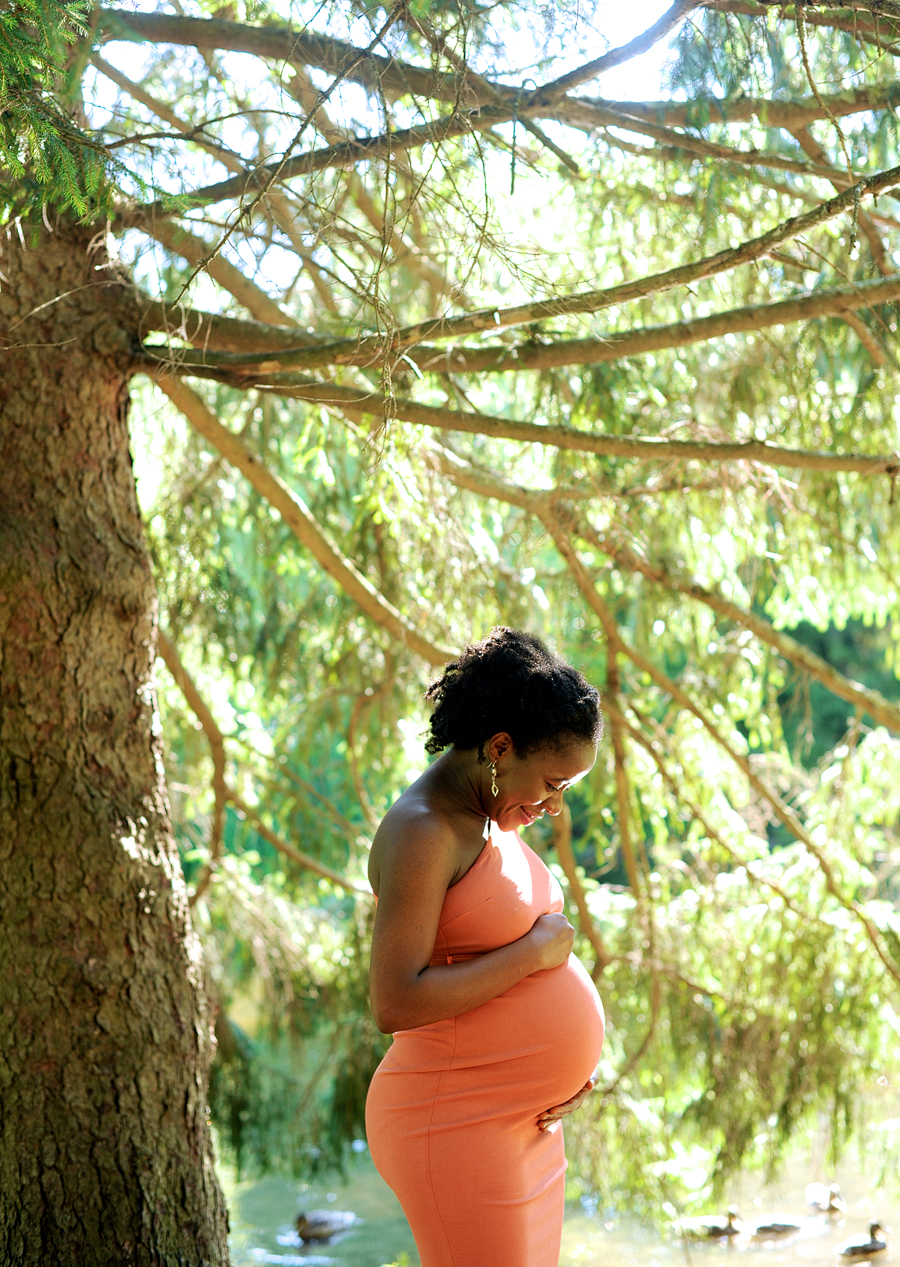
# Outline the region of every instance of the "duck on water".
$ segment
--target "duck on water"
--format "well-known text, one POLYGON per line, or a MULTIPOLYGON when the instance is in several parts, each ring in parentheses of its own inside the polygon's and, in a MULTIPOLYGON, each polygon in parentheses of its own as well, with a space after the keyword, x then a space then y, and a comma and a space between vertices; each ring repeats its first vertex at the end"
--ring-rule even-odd
POLYGON ((677 1230, 683 1238, 695 1240, 715 1240, 736 1237, 741 1233, 743 1226, 736 1206, 729 1206, 725 1215, 705 1215, 681 1219, 676 1225, 677 1230))
POLYGON ((307 1243, 324 1242, 353 1227, 358 1220, 352 1212, 326 1209, 297 1214, 295 1228, 302 1242, 307 1243))
POLYGON ((847 1204, 843 1198, 839 1184, 833 1183, 827 1186, 818 1182, 807 1185, 805 1192, 807 1202, 816 1213, 826 1215, 830 1217, 843 1217, 847 1211, 847 1204))
POLYGON ((879 1222, 871 1222, 868 1236, 861 1234, 847 1239, 834 1248, 835 1256, 845 1262, 853 1262, 865 1260, 881 1255, 887 1251, 889 1246, 884 1230, 879 1222))

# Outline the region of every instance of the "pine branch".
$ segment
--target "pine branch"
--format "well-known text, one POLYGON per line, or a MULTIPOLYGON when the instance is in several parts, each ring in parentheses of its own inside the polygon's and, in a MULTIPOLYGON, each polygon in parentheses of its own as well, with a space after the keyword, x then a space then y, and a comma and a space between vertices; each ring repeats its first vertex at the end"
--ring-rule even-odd
MULTIPOLYGON (((677 781, 668 769, 659 752, 659 747, 662 743, 671 752, 670 737, 656 721, 648 719, 658 743, 652 743, 638 728, 631 725, 622 711, 609 701, 604 701, 604 708, 611 716, 614 711, 619 724, 651 757, 676 804, 684 806, 695 821, 699 823, 708 839, 714 841, 739 866, 743 867, 754 882, 768 888, 778 896, 788 909, 795 913, 799 918, 822 922, 820 917, 800 909, 777 883, 754 870, 753 863, 738 853, 714 827, 696 802, 686 791, 686 781, 683 775, 677 781)), ((641 715, 631 701, 628 705, 646 726, 648 720, 641 715)))
MULTIPOLYGON (((884 243, 875 225, 866 212, 860 207, 855 212, 856 222, 868 241, 873 260, 882 276, 890 276, 893 270, 886 253, 884 243)), ((813 136, 808 127, 798 127, 793 130, 793 135, 804 151, 819 164, 831 163, 824 148, 813 136)), ((837 190, 844 190, 851 182, 846 171, 835 170, 830 179, 837 190)), ((836 117, 832 115, 831 120, 837 128, 836 117)))
POLYGON ((225 759, 224 736, 205 700, 179 657, 174 645, 161 629, 158 633, 158 651, 188 704, 200 723, 210 745, 214 766, 213 785, 216 799, 210 845, 210 861, 201 872, 189 901, 192 907, 208 886, 221 854, 222 824, 225 804, 230 801, 251 823, 260 835, 295 863, 352 892, 369 893, 368 887, 349 880, 323 863, 286 842, 270 830, 227 783, 225 776, 225 759))
MULTIPOLYGON (((423 371, 468 373, 509 372, 606 363, 657 351, 685 347, 733 333, 751 333, 777 326, 831 316, 888 303, 900 295, 900 273, 888 278, 825 290, 806 292, 793 298, 743 307, 671 324, 645 327, 626 332, 613 332, 601 338, 565 340, 452 349, 418 347, 405 354, 423 371)), ((306 364, 321 352, 301 353, 306 364)))
MULTIPOLYGON (((855 314, 848 313, 843 316, 844 322, 855 332, 860 343, 866 350, 873 363, 880 368, 888 362, 888 354, 881 343, 862 319, 855 314)), ((892 363, 897 367, 896 359, 891 357, 892 363)))
MULTIPOLYGON (((172 253, 180 255, 194 267, 203 266, 204 270, 258 320, 272 326, 297 326, 296 320, 282 310, 270 296, 220 254, 213 253, 210 244, 198 236, 164 218, 155 218, 144 223, 141 228, 144 233, 156 240, 172 253)), ((303 338, 294 335, 294 340, 302 343, 303 338)))
POLYGON ((90 59, 91 63, 123 91, 171 126, 185 135, 185 139, 191 141, 220 162, 235 174, 245 170, 240 158, 231 151, 205 136, 202 125, 196 126, 185 121, 171 108, 148 93, 143 86, 135 83, 95 53, 90 59))
POLYGON ((209 861, 199 875, 188 904, 192 907, 208 886, 221 855, 225 807, 228 797, 224 737, 209 708, 183 664, 174 644, 160 628, 157 633, 157 649, 179 689, 200 723, 209 744, 213 765, 213 780, 214 805, 209 842, 209 861))
MULTIPOLYGON (((530 94, 474 76, 462 77, 419 69, 417 78, 425 75, 430 91, 420 94, 459 104, 460 83, 467 83, 479 100, 473 109, 457 110, 447 117, 377 136, 363 136, 263 166, 247 174, 179 195, 180 206, 198 206, 240 198, 271 183, 336 167, 343 168, 491 128, 514 117, 548 116, 590 130, 602 126, 614 126, 652 138, 670 149, 700 156, 809 175, 829 175, 815 164, 801 162, 777 153, 757 150, 741 151, 654 123, 643 109, 639 116, 609 107, 605 102, 568 101, 569 110, 552 108, 567 77, 530 94), (452 95, 447 95, 448 79, 455 86, 452 95)), ((106 10, 106 20, 135 28, 146 38, 169 39, 202 47, 235 47, 273 57, 275 46, 282 50, 277 56, 290 60, 305 40, 312 40, 322 60, 326 47, 335 55, 325 59, 341 76, 370 85, 369 67, 399 73, 401 65, 364 50, 324 38, 218 21, 106 10), (204 39, 232 37, 232 43, 203 44, 204 39)), ((170 214, 169 203, 160 202, 120 211, 123 225, 140 225, 146 217, 170 214)), ((678 0, 664 20, 677 12, 676 21, 695 4, 678 0)), ((417 68, 403 66, 403 76, 417 68)))
MULTIPOLYGON (((386 160, 405 152, 479 132, 484 132, 519 115, 524 123, 529 117, 528 110, 513 103, 478 107, 472 110, 458 111, 407 128, 374 135, 366 135, 259 166, 246 174, 177 195, 177 207, 197 207, 240 199, 252 192, 267 188, 275 179, 280 182, 336 168, 354 168, 358 163, 386 160)), ((617 127, 661 142, 668 151, 815 177, 831 178, 832 166, 796 160, 771 151, 736 149, 625 114, 605 106, 592 105, 592 127, 617 127)), ((170 215, 176 198, 121 208, 117 217, 124 227, 142 226, 147 219, 170 215)), ((863 179, 860 173, 853 174, 858 181, 863 179)))
MULTIPOLYGON (((775 326, 832 316, 889 303, 900 294, 900 272, 887 278, 809 292, 788 299, 734 309, 670 324, 645 327, 593 338, 449 348, 421 345, 406 352, 403 358, 421 370, 434 373, 503 373, 606 363, 658 351, 688 346, 734 333, 752 333, 775 326)), ((249 382, 291 395, 307 387, 310 380, 290 374, 293 367, 313 368, 328 363, 369 366, 375 362, 371 354, 335 353, 321 347, 268 354, 263 361, 260 354, 236 355, 209 353, 182 355, 185 371, 201 374, 207 369, 233 383, 249 382), (271 382, 264 384, 255 383, 262 372, 271 382)), ((169 350, 148 345, 144 350, 148 355, 166 356, 169 350)))
MULTIPOLYGON (((808 25, 828 27, 845 31, 860 41, 875 44, 881 51, 895 54, 900 52, 900 22, 871 11, 865 19, 852 7, 816 9, 813 5, 803 4, 803 21, 808 25)), ((774 4, 756 3, 752 0, 703 0, 702 7, 715 12, 723 12, 758 17, 768 16, 774 4)), ((787 20, 795 20, 795 6, 777 3, 778 15, 787 20)))
MULTIPOLYGON (((390 403, 394 419, 442 430, 492 436, 604 456, 709 461, 756 461, 770 466, 838 472, 849 471, 870 475, 900 473, 900 455, 835 454, 786 448, 755 440, 740 442, 672 441, 648 436, 600 435, 568 427, 531 423, 421 403, 393 396, 390 403)), ((254 384, 256 390, 335 407, 351 416, 373 416, 383 423, 384 399, 381 394, 326 383, 312 383, 273 387, 264 383, 254 384)), ((215 370, 181 364, 169 358, 165 363, 167 376, 183 374, 228 382, 230 378, 215 370)), ((145 372, 155 375, 163 361, 151 354, 143 359, 145 372)), ((247 382, 232 384, 247 387, 247 382)))
MULTIPOLYGON (((179 207, 198 207, 225 201, 239 201, 249 193, 266 189, 273 181, 284 182, 296 177, 336 168, 351 168, 360 163, 392 158, 400 153, 427 145, 437 145, 458 137, 487 130, 513 118, 513 107, 497 106, 443 116, 422 124, 381 134, 358 137, 260 166, 245 174, 177 195, 179 207)), ((171 214, 171 206, 166 200, 122 209, 120 217, 124 227, 143 227, 145 223, 171 214)))
MULTIPOLYGON (((418 66, 378 53, 366 53, 364 49, 324 35, 282 27, 243 24, 220 19, 191 18, 159 13, 140 13, 114 8, 101 9, 101 29, 106 39, 125 39, 188 46, 207 51, 217 50, 241 52, 276 61, 315 67, 332 75, 340 75, 374 93, 381 91, 394 96, 408 95, 455 104, 459 95, 459 79, 455 74, 418 66)), ((497 91, 514 96, 515 90, 496 84, 497 91)))
MULTIPOLYGON (((233 295, 264 320, 279 320, 274 314, 278 313, 282 324, 293 322, 293 318, 286 316, 270 297, 208 246, 203 240, 175 227, 162 218, 157 220, 154 227, 145 227, 145 231, 165 244, 175 253, 180 254, 196 267, 200 265, 233 295)), ((247 168, 237 155, 203 135, 204 125, 190 125, 164 103, 157 100, 140 85, 134 83, 97 55, 90 60, 105 75, 137 101, 184 134, 185 138, 210 154, 236 175, 246 174, 247 168)), ((264 205, 265 217, 287 236, 299 257, 306 263, 318 291, 323 292, 316 267, 304 250, 302 241, 296 231, 296 217, 283 193, 269 192, 264 205)), ((338 311, 334 302, 326 292, 322 297, 332 311, 338 311)))
MULTIPOLYGON (((604 105, 594 104, 590 107, 596 120, 596 126, 613 127, 652 138, 665 146, 667 150, 749 166, 757 166, 809 176, 829 176, 829 167, 822 168, 817 164, 793 159, 777 152, 754 149, 744 150, 706 140, 694 134, 676 130, 604 105)), ((856 179, 861 179, 861 173, 856 173, 856 179)))
POLYGON ((629 785, 626 767, 626 751, 621 730, 616 717, 620 686, 618 655, 621 649, 617 636, 607 635, 607 660, 604 699, 609 701, 614 707, 608 711, 613 752, 614 775, 620 850, 629 884, 642 917, 642 922, 646 922, 645 905, 647 894, 641 884, 630 824, 631 815, 629 785))
MULTIPOLYGON (((393 266, 403 264, 419 275, 429 288, 435 304, 440 295, 451 292, 452 287, 444 275, 404 234, 395 224, 389 224, 355 170, 348 177, 348 190, 350 198, 375 231, 378 238, 394 253, 393 266)), ((349 129, 336 126, 321 102, 321 95, 302 66, 295 69, 293 78, 284 80, 285 88, 314 119, 317 130, 332 145, 353 139, 349 129)), ((270 190, 269 201, 274 196, 270 190)))
POLYGON ((560 813, 552 817, 550 822, 552 842, 565 875, 578 912, 581 931, 591 944, 595 955, 595 963, 590 975, 595 982, 612 960, 601 933, 589 909, 584 889, 577 872, 576 861, 572 845, 572 830, 571 811, 564 799, 560 813))
POLYGON ((286 841, 265 824, 256 811, 247 805, 234 789, 228 788, 228 798, 246 818, 257 833, 277 850, 296 864, 320 875, 337 885, 351 892, 358 894, 370 895, 371 891, 366 884, 349 880, 286 841))
POLYGON ((580 98, 583 103, 614 110, 638 118, 672 127, 688 127, 695 128, 757 121, 767 128, 779 127, 791 131, 827 117, 839 118, 858 113, 894 108, 898 95, 897 85, 891 82, 865 85, 842 93, 822 96, 822 104, 812 97, 789 101, 760 98, 736 97, 732 99, 709 97, 692 98, 686 101, 625 101, 597 98, 589 102, 580 98))
POLYGON ((454 651, 431 644, 401 613, 378 592, 367 578, 327 538, 303 501, 268 470, 237 436, 222 425, 198 395, 171 374, 161 368, 153 380, 204 438, 232 465, 242 473, 261 496, 279 513, 286 524, 322 567, 374 622, 385 629, 402 644, 434 666, 441 666, 454 657, 454 651))
POLYGON ((600 594, 562 526, 549 514, 545 514, 542 520, 568 566, 578 588, 588 605, 596 614, 609 639, 643 672, 677 703, 696 717, 718 745, 741 770, 751 787, 770 807, 779 820, 816 860, 828 890, 843 907, 854 915, 863 928, 875 952, 894 981, 900 986, 900 970, 885 947, 880 931, 859 903, 843 894, 839 886, 834 870, 824 852, 814 841, 789 806, 756 775, 747 757, 738 751, 722 732, 694 702, 682 687, 671 679, 650 660, 634 647, 622 640, 614 617, 600 594))
MULTIPOLYGON (((424 13, 414 15, 407 9, 407 23, 421 34, 438 56, 445 57, 460 76, 460 90, 472 87, 494 104, 503 105, 503 98, 488 80, 470 68, 463 58, 456 53, 447 39, 434 28, 424 13)), ((541 131, 533 121, 525 116, 519 119, 525 129, 533 135, 544 147, 548 149, 570 170, 579 176, 580 170, 572 158, 541 131)), ((514 120, 518 118, 520 112, 515 107, 513 116, 514 120)), ((515 159, 515 152, 513 147, 513 162, 515 159)))
MULTIPOLYGON (((426 368, 430 356, 441 361, 440 368, 455 368, 445 360, 450 355, 468 356, 467 349, 443 350, 414 347, 427 338, 461 338, 467 335, 532 323, 561 316, 593 312, 709 278, 767 256, 775 248, 859 205, 860 200, 900 183, 900 166, 874 175, 798 216, 790 217, 762 235, 727 250, 616 286, 545 299, 428 320, 399 329, 387 340, 376 335, 342 339, 320 344, 316 360, 311 355, 293 361, 279 360, 280 368, 292 366, 310 368, 323 364, 372 364, 391 352, 412 348, 411 357, 424 358, 416 364, 426 368)), ((214 341, 218 331, 225 335, 225 319, 204 317, 203 342, 211 351, 224 346, 214 341)), ((258 351, 288 350, 279 332, 273 334, 272 344, 265 343, 262 330, 253 336, 258 351)), ((495 355, 512 358, 516 363, 507 368, 525 368, 516 361, 517 353, 504 345, 495 355)), ((232 339, 228 350, 236 350, 239 340, 232 339)), ((308 350, 308 341, 300 339, 298 345, 308 350)))
POLYGON ((821 657, 757 613, 727 599, 721 594, 672 569, 649 561, 627 540, 619 527, 605 537, 568 505, 565 490, 535 491, 502 481, 493 474, 475 469, 446 449, 436 455, 437 468, 457 486, 482 497, 493 498, 526 510, 540 518, 549 510, 570 536, 578 538, 609 557, 619 569, 639 575, 671 592, 682 594, 708 607, 726 620, 747 629, 801 671, 816 679, 830 692, 871 716, 876 723, 900 734, 900 707, 876 691, 846 677, 821 657))
POLYGON ((622 569, 638 574, 674 593, 680 593, 706 606, 728 621, 747 629, 801 671, 816 679, 830 692, 871 716, 876 723, 900 735, 900 707, 876 691, 848 678, 817 654, 752 610, 748 610, 690 578, 681 576, 669 568, 649 562, 619 536, 615 538, 604 537, 582 518, 558 508, 558 515, 568 521, 570 530, 586 542, 605 553, 622 569))
POLYGON ((699 6, 700 0, 676 0, 669 9, 643 33, 620 47, 613 49, 593 60, 536 89, 528 104, 533 106, 550 104, 573 89, 596 78, 601 74, 646 52, 671 32, 688 13, 699 6))
POLYGON ((219 19, 201 19, 154 13, 136 13, 114 8, 101 9, 101 28, 106 39, 127 38, 195 47, 199 50, 225 50, 242 52, 278 62, 308 66, 345 77, 373 93, 382 92, 394 98, 407 95, 470 108, 505 101, 525 115, 556 104, 568 89, 587 80, 646 51, 667 34, 696 3, 679 0, 642 35, 563 78, 527 92, 477 76, 440 71, 363 50, 344 41, 303 30, 243 24, 219 19))
MULTIPOLYGON (((194 309, 182 304, 171 305, 155 299, 139 291, 135 296, 141 308, 141 331, 164 331, 168 336, 211 351, 227 351, 239 353, 256 352, 270 354, 274 351, 290 351, 302 347, 318 347, 332 342, 331 336, 310 334, 305 330, 258 320, 253 321, 194 309)), ((197 238, 197 249, 208 251, 208 244, 197 238)), ((288 319, 279 309, 281 323, 288 319)), ((180 352, 172 348, 172 356, 180 352)))

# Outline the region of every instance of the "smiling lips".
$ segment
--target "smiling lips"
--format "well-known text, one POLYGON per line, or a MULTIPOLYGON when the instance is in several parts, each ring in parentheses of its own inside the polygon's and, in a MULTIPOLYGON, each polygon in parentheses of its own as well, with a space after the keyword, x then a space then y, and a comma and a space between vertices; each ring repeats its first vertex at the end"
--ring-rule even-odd
POLYGON ((529 825, 537 819, 543 811, 542 810, 533 813, 523 806, 522 805, 521 811, 526 820, 525 825, 529 825))

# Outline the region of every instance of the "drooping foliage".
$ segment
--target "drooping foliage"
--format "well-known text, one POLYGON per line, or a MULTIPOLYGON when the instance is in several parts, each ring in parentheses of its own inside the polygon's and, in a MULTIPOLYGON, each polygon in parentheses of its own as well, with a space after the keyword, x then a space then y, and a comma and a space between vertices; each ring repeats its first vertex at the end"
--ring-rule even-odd
POLYGON ((572 825, 532 832, 569 884, 573 913, 613 1022, 599 1090, 571 1131, 573 1175, 611 1202, 701 1204, 742 1165, 773 1165, 814 1114, 829 1113, 836 1152, 857 1125, 861 1092, 896 1039, 900 959, 896 905, 898 748, 896 450, 897 144, 891 13, 676 4, 645 44, 673 41, 663 81, 647 101, 599 97, 618 55, 594 61, 605 10, 558 6, 236 4, 99 12, 89 41, 76 52, 86 127, 128 149, 134 174, 111 186, 113 235, 143 297, 143 329, 133 332, 137 471, 169 643, 161 676, 173 802, 222 1019, 212 1098, 221 1137, 242 1166, 333 1162, 360 1132, 366 1080, 383 1049, 365 1005, 366 847, 379 816, 425 759, 423 689, 432 671, 497 622, 544 636, 603 691, 610 732, 592 777, 571 793, 572 825))

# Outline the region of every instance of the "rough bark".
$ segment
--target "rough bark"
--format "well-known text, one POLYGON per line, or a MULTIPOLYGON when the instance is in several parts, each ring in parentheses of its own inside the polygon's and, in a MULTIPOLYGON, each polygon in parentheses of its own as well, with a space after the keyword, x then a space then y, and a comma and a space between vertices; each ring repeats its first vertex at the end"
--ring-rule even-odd
POLYGON ((200 960, 168 817, 152 678, 156 638, 155 593, 137 505, 126 425, 131 330, 138 332, 139 312, 88 231, 59 228, 23 242, 13 234, 0 241, 2 360, 0 383, 0 1002, 0 1264, 29 1267, 218 1267, 228 1262, 226 1212, 214 1173, 207 1117, 206 1080, 213 1049, 212 1020, 204 997, 200 960))

